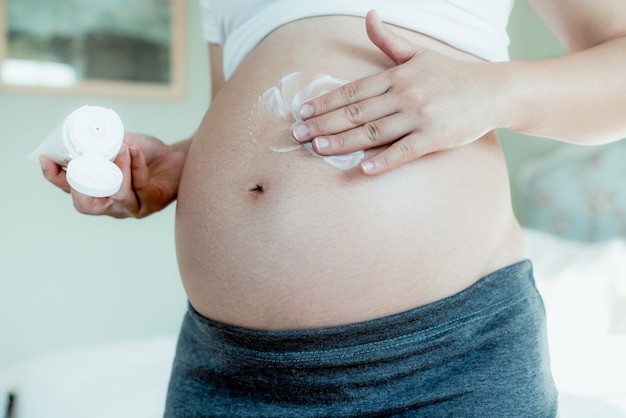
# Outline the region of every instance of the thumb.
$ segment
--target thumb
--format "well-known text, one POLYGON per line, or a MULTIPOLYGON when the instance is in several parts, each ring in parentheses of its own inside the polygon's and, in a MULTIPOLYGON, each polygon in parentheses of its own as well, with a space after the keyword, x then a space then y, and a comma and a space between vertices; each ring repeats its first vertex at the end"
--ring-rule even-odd
POLYGON ((371 10, 367 13, 366 20, 366 28, 368 36, 372 42, 397 64, 401 64, 407 61, 424 50, 417 46, 385 26, 375 10, 371 10))

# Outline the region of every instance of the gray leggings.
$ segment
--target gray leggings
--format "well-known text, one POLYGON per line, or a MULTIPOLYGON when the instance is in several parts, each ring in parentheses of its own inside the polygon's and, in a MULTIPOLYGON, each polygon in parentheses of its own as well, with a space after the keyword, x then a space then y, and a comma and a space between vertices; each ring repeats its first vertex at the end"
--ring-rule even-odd
POLYGON ((555 417, 557 413, 557 395, 550 371, 543 303, 535 287, 530 261, 523 261, 490 274, 462 292, 434 303, 403 313, 355 324, 314 330, 270 332, 249 330, 215 322, 201 316, 190 306, 181 330, 169 388, 165 417, 353 417, 395 416, 412 417, 505 417, 526 418, 555 417))

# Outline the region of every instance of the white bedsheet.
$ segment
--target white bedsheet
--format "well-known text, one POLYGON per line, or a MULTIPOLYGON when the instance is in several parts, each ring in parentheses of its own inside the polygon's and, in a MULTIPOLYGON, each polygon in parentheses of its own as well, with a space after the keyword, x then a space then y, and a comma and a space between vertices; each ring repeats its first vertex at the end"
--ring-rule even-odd
POLYGON ((601 418, 626 417, 626 242, 622 239, 614 239, 593 244, 564 240, 548 234, 532 230, 524 230, 529 256, 533 261, 537 285, 543 297, 546 307, 553 374, 561 395, 561 418, 601 418))
MULTIPOLYGON (((553 371, 560 394, 560 418, 626 418, 626 242, 621 239, 592 244, 573 242, 535 231, 525 230, 529 256, 534 261, 536 281, 546 304, 553 371)), ((0 374, 0 388, 5 387, 17 393, 16 418, 150 418, 162 416, 168 378, 175 347, 175 335, 149 340, 80 348, 39 358, 0 374)))
POLYGON ((14 418, 151 418, 162 417, 169 375, 175 349, 176 336, 166 336, 143 341, 118 343, 74 349, 38 358, 0 374, 0 386, 4 385, 16 394, 16 403, 14 418))

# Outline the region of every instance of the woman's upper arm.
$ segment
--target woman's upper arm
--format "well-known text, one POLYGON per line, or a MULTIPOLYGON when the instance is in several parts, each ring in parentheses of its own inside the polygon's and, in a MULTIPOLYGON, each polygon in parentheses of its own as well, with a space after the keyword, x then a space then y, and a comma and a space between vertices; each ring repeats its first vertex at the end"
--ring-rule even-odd
POLYGON ((209 46, 210 72, 211 70, 211 95, 213 99, 217 94, 225 82, 223 70, 223 49, 221 45, 210 43, 209 46))
POLYGON ((623 0, 549 0, 528 0, 569 51, 573 52, 589 48, 615 38, 626 36, 626 5, 623 0))

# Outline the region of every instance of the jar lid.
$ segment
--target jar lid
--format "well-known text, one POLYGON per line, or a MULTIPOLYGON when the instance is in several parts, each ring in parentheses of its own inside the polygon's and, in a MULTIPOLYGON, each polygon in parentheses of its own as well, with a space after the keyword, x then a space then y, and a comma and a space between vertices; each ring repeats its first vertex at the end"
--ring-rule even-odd
POLYGON ((119 167, 112 162, 100 155, 94 154, 87 154, 73 159, 67 164, 66 178, 71 187, 77 191, 88 196, 95 197, 107 197, 113 195, 120 189, 123 178, 123 174, 119 167))
POLYGON ((68 121, 69 134, 73 142, 78 148, 82 154, 101 154, 112 160, 116 157, 123 142, 124 130, 123 124, 118 114, 111 109, 97 106, 83 106, 71 113, 68 121))

